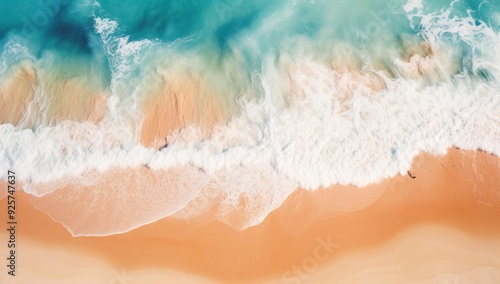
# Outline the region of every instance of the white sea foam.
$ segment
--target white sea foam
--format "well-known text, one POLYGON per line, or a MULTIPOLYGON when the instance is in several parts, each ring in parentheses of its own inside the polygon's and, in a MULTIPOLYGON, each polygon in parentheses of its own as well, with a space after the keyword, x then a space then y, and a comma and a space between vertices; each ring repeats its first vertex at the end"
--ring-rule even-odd
POLYGON ((453 145, 467 150, 481 149, 500 156, 500 60, 499 35, 482 22, 478 24, 470 18, 451 17, 447 14, 424 14, 418 0, 407 7, 410 20, 421 19, 422 35, 434 52, 430 57, 414 56, 408 61, 395 58, 392 63, 397 73, 396 78, 365 65, 361 71, 336 70, 306 58, 294 58, 277 62, 271 57, 264 61, 262 71, 254 77, 262 93, 260 97, 246 102, 239 113, 223 125, 215 128, 210 139, 203 138, 200 129, 190 126, 168 137, 169 146, 159 151, 139 145, 137 131, 143 122, 133 90, 128 97, 118 93, 130 86, 132 66, 137 65, 145 49, 152 46, 152 42, 131 42, 127 36, 117 35, 118 25, 110 20, 96 18, 96 28, 111 59, 113 71, 113 87, 108 98, 109 113, 99 125, 65 121, 31 130, 0 124, 0 178, 4 179, 8 169, 15 171, 24 184, 26 192, 43 198, 38 207, 65 224, 74 235, 103 235, 126 231, 169 215, 194 217, 208 211, 207 203, 181 211, 204 192, 211 192, 206 200, 219 202, 220 207, 215 214, 219 219, 240 230, 257 224, 282 203, 295 188, 302 187, 311 190, 334 184, 350 184, 364 186, 407 171, 416 155, 423 151, 442 155, 453 145), (72 183, 84 184, 90 181, 77 178, 90 170, 105 171, 112 168, 137 168, 145 165, 152 170, 165 171, 189 167, 195 174, 178 174, 176 183, 144 181, 137 177, 131 190, 119 190, 126 185, 115 183, 108 192, 100 190, 90 207, 76 206, 85 218, 94 215, 89 211, 110 210, 106 204, 120 206, 119 212, 141 208, 141 215, 125 221, 131 214, 115 215, 120 221, 105 219, 93 227, 79 219, 68 219, 56 210, 58 203, 77 201, 78 194, 58 194, 65 198, 46 201, 43 197, 63 188, 56 181, 73 179, 72 183), (448 33, 455 35, 457 41, 466 43, 472 48, 471 68, 458 69, 451 66, 456 49, 445 39, 448 33), (168 203, 163 208, 159 202, 147 208, 132 200, 138 195, 152 195, 168 203), (165 191, 158 190, 175 187, 177 202, 165 191), (116 198, 118 193, 124 204, 108 203, 116 198), (491 74, 487 79, 477 75, 481 71, 491 74), (384 86, 373 88, 373 78, 384 86), (142 182, 150 187, 139 190, 142 182), (57 184, 40 187, 39 183, 57 184), (204 182, 189 183, 194 178, 204 182), (293 88, 297 94, 289 94, 293 88))
POLYGON ((404 6, 403 4, 403 8, 407 13, 411 12, 415 9, 419 10, 423 8, 423 1, 421 0, 410 0, 412 1, 408 1, 404 6))
POLYGON ((99 34, 104 38, 109 38, 116 30, 118 26, 118 22, 110 19, 104 18, 96 17, 94 27, 95 27, 95 31, 99 34))
POLYGON ((3 84, 5 77, 10 74, 9 70, 14 66, 20 62, 25 61, 34 61, 35 57, 31 54, 26 46, 23 41, 24 41, 21 37, 13 36, 5 43, 1 54, 0 69, 0 84, 3 84))

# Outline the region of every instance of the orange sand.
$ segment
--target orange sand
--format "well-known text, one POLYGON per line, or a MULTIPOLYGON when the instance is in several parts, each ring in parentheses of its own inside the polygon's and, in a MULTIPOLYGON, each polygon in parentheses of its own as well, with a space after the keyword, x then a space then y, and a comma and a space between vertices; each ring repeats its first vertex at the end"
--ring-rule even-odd
POLYGON ((70 79, 63 82, 58 82, 49 85, 49 87, 46 91, 50 102, 50 106, 48 112, 50 119, 49 123, 54 124, 58 121, 64 120, 83 121, 89 121, 95 123, 101 120, 106 112, 106 100, 104 96, 97 92, 89 92, 88 88, 85 87, 85 83, 76 79, 70 79))
MULTIPOLYGON (((17 193, 18 206, 19 282, 15 282, 1 274, 2 283, 32 283, 37 279, 44 280, 39 283, 83 283, 87 280, 96 283, 173 283, 190 283, 186 279, 200 283, 202 277, 225 283, 243 282, 288 283, 329 283, 337 279, 341 283, 365 283, 370 279, 379 282, 421 281, 425 283, 438 283, 443 279, 471 279, 484 278, 486 283, 500 275, 500 159, 480 151, 475 152, 452 149, 446 156, 421 155, 415 159, 412 171, 418 177, 399 176, 371 187, 384 193, 370 197, 371 205, 361 201, 356 209, 356 200, 365 198, 356 192, 370 189, 335 186, 331 189, 312 192, 297 190, 279 209, 272 213, 259 225, 238 233, 226 225, 216 221, 196 228, 190 227, 189 223, 167 218, 123 234, 104 237, 72 237, 62 225, 53 221, 45 214, 33 208, 27 195, 21 192, 17 193), (332 242, 331 251, 317 251, 328 240, 332 242), (342 212, 342 199, 351 203, 348 212, 342 212), (353 194, 339 194, 343 188, 353 194)), ((6 235, 2 232, 0 244, 5 243, 6 235)), ((5 225, 5 214, 1 214, 0 222, 5 225)), ((6 255, 5 247, 1 246, 0 253, 6 255)))
POLYGON ((170 135, 175 131, 192 124, 203 127, 205 129, 209 129, 216 123, 224 120, 228 115, 224 110, 230 109, 216 94, 211 94, 204 84, 201 79, 193 75, 177 76, 165 75, 160 91, 154 92, 143 104, 145 116, 141 132, 141 144, 148 146, 152 146, 158 148, 162 146, 166 143, 165 138, 170 135))
POLYGON ((0 109, 2 109, 2 113, 0 113, 0 123, 3 124, 9 123, 15 125, 20 125, 27 128, 42 124, 54 124, 59 121, 63 120, 82 121, 88 121, 96 123, 102 119, 106 111, 106 101, 104 96, 97 91, 91 89, 85 80, 76 78, 68 79, 47 81, 42 83, 33 66, 27 62, 23 62, 18 66, 14 66, 9 77, 0 84, 0 109))
POLYGON ((35 91, 33 87, 36 81, 36 73, 30 64, 23 64, 11 74, 9 78, 0 83, 0 108, 2 111, 0 114, 0 123, 3 124, 9 123, 14 125, 18 124, 26 111, 27 105, 33 98, 35 94, 35 91))

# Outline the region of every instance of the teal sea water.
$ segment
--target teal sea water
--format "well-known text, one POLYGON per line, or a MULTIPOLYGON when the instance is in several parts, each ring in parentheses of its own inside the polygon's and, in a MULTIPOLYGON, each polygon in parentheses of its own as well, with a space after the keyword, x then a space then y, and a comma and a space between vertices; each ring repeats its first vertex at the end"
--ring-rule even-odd
MULTIPOLYGON (((270 57, 276 59, 282 56, 307 56, 323 62, 331 60, 334 47, 342 42, 353 46, 351 51, 361 56, 378 57, 391 70, 390 62, 395 54, 403 54, 404 40, 417 41, 426 39, 421 17, 405 12, 405 8, 422 2, 421 12, 427 15, 443 13, 443 18, 459 17, 470 20, 473 26, 483 25, 498 33, 500 6, 494 1, 443 1, 407 2, 398 0, 386 1, 228 1, 79 1, 61 0, 41 1, 23 0, 12 4, 2 0, 1 9, 4 14, 0 21, 0 43, 5 51, 11 44, 20 43, 27 48, 27 53, 16 56, 17 61, 33 56, 39 60, 52 56, 51 66, 42 66, 54 72, 61 71, 76 76, 88 76, 81 60, 101 70, 100 77, 108 88, 121 66, 118 62, 129 60, 141 60, 141 64, 129 64, 129 77, 139 78, 147 73, 157 63, 173 65, 178 58, 198 57, 197 63, 207 66, 192 67, 199 72, 214 73, 228 71, 223 63, 229 61, 242 77, 250 80, 253 73, 261 71, 264 61, 270 57), (145 45, 133 54, 117 54, 117 42, 112 39, 103 39, 103 32, 96 31, 96 24, 103 21, 118 24, 107 37, 125 38, 128 44, 145 45), (149 42, 155 48, 147 48, 149 42)), ((466 42, 449 31, 441 36, 442 41, 452 45, 460 45, 463 53, 459 62, 476 55, 474 43, 466 42)), ((475 73, 473 66, 462 66, 475 73)), ((233 85, 229 78, 224 85, 233 85)), ((228 76, 220 76, 218 80, 223 80, 228 76)), ((465 65, 473 62, 460 62, 465 65)), ((103 28, 108 32, 111 27, 103 28)))
MULTIPOLYGON (((212 198, 223 202, 217 217, 239 230, 258 224, 296 188, 314 189, 339 183, 364 186, 407 171, 414 156, 421 152, 444 154, 448 148, 478 149, 500 155, 500 2, 477 0, 373 0, 281 0, 271 1, 213 0, 209 1, 149 0, 141 1, 117 0, 21 0, 14 2, 0 0, 0 81, 6 100, 12 99, 4 87, 16 70, 27 64, 36 71, 35 97, 18 123, 0 124, 0 177, 5 178, 8 169, 14 169, 25 184, 25 191, 38 197, 57 191, 57 187, 40 189, 37 184, 70 179, 75 183, 91 181, 81 179, 81 174, 91 170, 103 172, 111 168, 135 168, 145 166, 153 170, 184 169, 178 180, 153 184, 149 190, 131 189, 129 193, 157 198, 159 189, 167 189, 165 200, 146 210, 131 223, 103 221, 93 227, 82 226, 85 212, 79 225, 60 219, 74 235, 103 235, 122 232, 167 216, 180 216, 189 209, 189 216, 203 213, 203 209, 186 205, 208 187, 215 189, 212 198), (211 137, 202 137, 198 125, 191 125, 167 137, 168 147, 159 150, 139 144, 144 117, 141 102, 153 95, 165 78, 190 73, 198 78, 231 108, 229 121, 216 127, 211 137), (45 113, 56 100, 50 99, 51 85, 78 79, 86 90, 103 94, 108 112, 98 124, 65 120, 50 120, 45 113), (236 223, 229 217, 237 208, 240 196, 251 199, 246 209, 247 218, 236 223)), ((114 191, 96 190, 96 200, 112 200, 114 191)), ((74 96, 69 90, 56 96, 74 96)), ((99 203, 87 211, 99 210, 99 203)))

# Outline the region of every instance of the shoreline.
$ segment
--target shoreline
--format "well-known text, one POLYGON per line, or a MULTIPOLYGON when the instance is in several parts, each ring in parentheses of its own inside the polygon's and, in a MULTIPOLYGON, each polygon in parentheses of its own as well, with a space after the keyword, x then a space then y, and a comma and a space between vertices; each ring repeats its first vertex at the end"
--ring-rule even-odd
MULTIPOLYGON (((465 151, 451 148, 445 156, 420 155, 414 159, 411 171, 416 175, 415 179, 406 176, 397 176, 387 181, 371 186, 372 195, 363 194, 362 189, 338 186, 316 191, 297 190, 277 209, 269 214, 261 224, 239 232, 219 221, 212 221, 206 224, 165 218, 122 234, 103 237, 74 237, 60 224, 55 222, 43 212, 36 210, 25 193, 17 193, 20 199, 19 220, 24 229, 19 231, 19 243, 27 242, 48 248, 61 249, 97 259, 115 268, 123 268, 129 271, 148 269, 170 269, 224 283, 233 282, 272 281, 268 283, 282 283, 283 273, 314 255, 319 239, 334 244, 334 253, 318 263, 318 267, 311 275, 328 273, 328 267, 334 267, 350 256, 383 247, 403 233, 416 227, 430 225, 457 231, 481 243, 490 241, 493 251, 500 245, 500 228, 494 224, 500 219, 500 193, 494 188, 500 188, 500 159, 481 151, 465 151)), ((24 260, 32 257, 29 251, 23 251, 21 256, 24 260)), ((330 271, 329 278, 338 277, 335 271, 330 271)), ((440 271, 447 271, 446 262, 440 271)), ((456 256, 448 259, 452 264, 456 256)), ((0 222, 5 222, 3 215, 0 222)), ((423 279, 406 279, 410 281, 423 279)))

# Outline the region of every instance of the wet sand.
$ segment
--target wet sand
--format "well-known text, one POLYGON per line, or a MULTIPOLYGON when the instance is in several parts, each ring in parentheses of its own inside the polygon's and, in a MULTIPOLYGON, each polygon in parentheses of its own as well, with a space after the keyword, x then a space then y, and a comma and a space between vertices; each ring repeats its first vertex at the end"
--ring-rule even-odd
POLYGON ((225 110, 229 109, 227 103, 215 95, 210 92, 201 79, 193 75, 174 76, 166 74, 163 79, 162 83, 158 90, 154 90, 142 104, 145 115, 141 131, 140 143, 144 145, 159 148, 167 144, 165 138, 171 135, 174 131, 178 131, 189 125, 193 125, 200 126, 204 129, 211 129, 215 123, 227 120, 229 114, 225 110))
MULTIPOLYGON (((340 283, 366 283, 367 279, 387 283, 418 281, 422 283, 439 283, 446 279, 474 279, 489 283, 499 275, 500 261, 500 159, 480 151, 473 152, 451 149, 446 156, 419 155, 414 161, 412 172, 416 177, 398 176, 371 187, 377 193, 368 195, 358 193, 369 188, 335 187, 313 192, 299 190, 290 196, 283 206, 271 213, 263 223, 240 232, 218 221, 195 227, 204 222, 187 222, 171 218, 166 218, 122 234, 103 237, 73 237, 63 226, 33 207, 32 202, 37 200, 21 192, 17 193, 18 239, 19 273, 14 282, 2 270, 1 283, 29 283, 40 278, 42 283, 84 283, 157 283, 158 279, 184 282, 190 279, 196 283, 205 283, 199 279, 224 283, 247 282, 280 283, 323 283, 334 280, 340 283)), ((0 241, 5 244, 7 235, 2 232, 0 241)), ((6 246, 1 246, 0 253, 6 255, 6 246)), ((1 214, 1 222, 5 225, 5 214, 1 214)))
POLYGON ((3 124, 9 123, 15 125, 19 123, 26 112, 28 105, 32 100, 35 95, 35 91, 32 85, 36 84, 36 73, 33 67, 28 63, 23 63, 9 75, 6 79, 0 82, 0 108, 2 112, 0 115, 0 123, 3 124))
POLYGON ((67 120, 82 122, 86 121, 94 123, 98 123, 104 116, 107 111, 105 94, 99 91, 99 87, 89 84, 89 80, 81 78, 66 79, 58 80, 53 77, 41 78, 30 62, 23 62, 16 66, 11 67, 10 73, 6 77, 0 84, 0 108, 2 111, 0 114, 0 124, 11 124, 25 128, 29 128, 41 125, 53 125, 60 121, 67 120))

